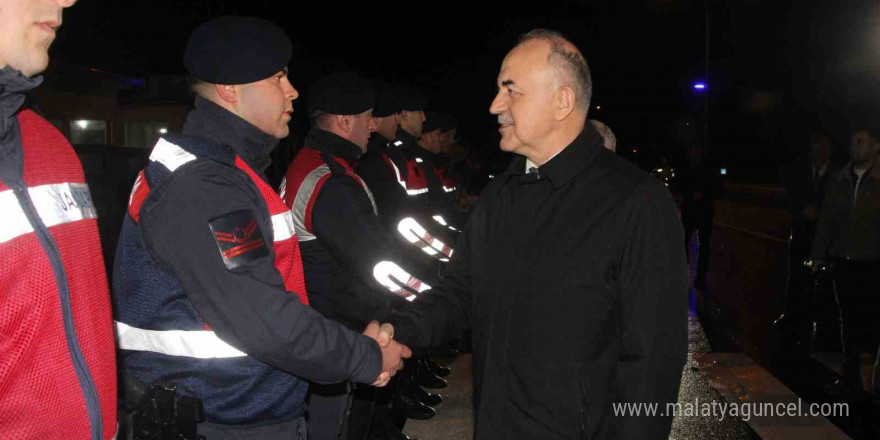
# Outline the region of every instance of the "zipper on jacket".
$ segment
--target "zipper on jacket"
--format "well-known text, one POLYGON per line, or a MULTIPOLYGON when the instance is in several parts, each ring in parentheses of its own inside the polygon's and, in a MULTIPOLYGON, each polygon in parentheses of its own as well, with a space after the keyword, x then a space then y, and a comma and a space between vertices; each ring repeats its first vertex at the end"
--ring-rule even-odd
POLYGON ((38 239, 51 264, 55 277, 62 309, 63 322, 68 350, 85 401, 91 427, 91 439, 100 440, 103 436, 103 425, 99 399, 96 387, 90 373, 84 356, 78 344, 73 317, 69 289, 61 255, 53 238, 37 213, 26 187, 19 181, 14 184, 13 189, 21 207, 33 228, 38 239))

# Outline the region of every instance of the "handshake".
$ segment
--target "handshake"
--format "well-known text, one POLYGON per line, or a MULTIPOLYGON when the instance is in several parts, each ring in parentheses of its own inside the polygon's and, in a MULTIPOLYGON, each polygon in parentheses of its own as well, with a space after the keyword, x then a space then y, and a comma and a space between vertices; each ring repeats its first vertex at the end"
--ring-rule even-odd
POLYGON ((376 321, 372 321, 367 327, 363 334, 377 341, 382 351, 383 363, 381 373, 371 385, 378 387, 384 387, 396 373, 403 368, 403 359, 411 357, 412 353, 410 348, 393 340, 394 333, 394 329, 392 325, 387 323, 381 325, 376 321))

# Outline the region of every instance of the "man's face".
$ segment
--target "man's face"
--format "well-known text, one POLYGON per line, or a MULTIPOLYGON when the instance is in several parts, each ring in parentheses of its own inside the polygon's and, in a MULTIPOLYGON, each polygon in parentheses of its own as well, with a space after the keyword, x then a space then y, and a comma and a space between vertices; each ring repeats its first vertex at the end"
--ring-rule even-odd
POLYGON ((0 0, 0 67, 9 66, 30 77, 42 72, 48 66, 48 50, 56 35, 56 29, 62 24, 62 9, 73 5, 76 0, 0 0))
POLYGON ((372 109, 367 111, 353 116, 352 127, 352 142, 356 144, 364 152, 366 152, 369 138, 370 135, 376 128, 372 114, 372 109))
POLYGON ((876 139, 867 131, 862 130, 853 132, 851 139, 851 144, 850 153, 852 162, 854 166, 861 166, 869 164, 876 156, 880 147, 880 142, 876 139))
POLYGON ((443 136, 439 130, 435 130, 427 133, 422 133, 422 135, 419 142, 422 147, 431 152, 436 154, 441 152, 442 140, 443 136))
POLYGON ((556 125, 553 104, 557 81, 548 60, 550 45, 546 41, 534 40, 523 43, 516 47, 505 57, 497 80, 498 92, 490 107, 490 113, 497 115, 501 134, 500 148, 504 151, 525 154, 540 148, 543 142, 553 131, 556 125))
POLYGON ((298 97, 298 91, 289 83, 286 70, 277 73, 271 77, 252 83, 242 85, 240 100, 237 104, 237 114, 266 133, 278 139, 286 138, 289 133, 288 121, 289 123, 293 110, 292 101, 298 97))
POLYGON ((376 133, 377 132, 389 140, 393 140, 396 136, 397 130, 400 125, 399 114, 394 114, 386 117, 376 117, 372 118, 376 133))
POLYGON ((811 142, 810 147, 810 157, 813 164, 820 167, 824 166, 829 161, 830 157, 831 147, 829 141, 824 138, 820 138, 811 142))
POLYGON ((451 149, 455 139, 457 129, 453 129, 443 133, 441 148, 441 152, 445 153, 449 153, 451 149))
POLYGON ((405 110, 400 113, 400 126, 414 137, 418 139, 422 136, 422 128, 425 117, 424 111, 407 111, 405 110))

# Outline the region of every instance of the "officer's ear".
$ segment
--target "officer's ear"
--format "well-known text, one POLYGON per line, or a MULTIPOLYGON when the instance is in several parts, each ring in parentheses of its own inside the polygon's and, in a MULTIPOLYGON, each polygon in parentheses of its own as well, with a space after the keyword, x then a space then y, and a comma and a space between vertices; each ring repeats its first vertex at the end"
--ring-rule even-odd
POLYGON ((219 85, 215 85, 215 90, 218 96, 221 100, 226 102, 232 104, 238 103, 240 101, 241 91, 241 85, 221 85, 217 84, 219 85))
POLYGON ((353 115, 335 115, 337 122, 337 124, 343 132, 348 133, 352 132, 353 126, 353 122, 354 118, 353 115))

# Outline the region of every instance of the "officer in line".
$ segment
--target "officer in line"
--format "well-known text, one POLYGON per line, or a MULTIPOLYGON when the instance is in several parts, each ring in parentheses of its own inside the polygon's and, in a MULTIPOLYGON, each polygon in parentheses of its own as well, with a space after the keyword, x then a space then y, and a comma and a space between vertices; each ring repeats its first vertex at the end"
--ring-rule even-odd
POLYGON ((358 332, 323 317, 309 305, 293 221, 289 210, 268 184, 262 171, 270 164, 270 151, 287 135, 293 100, 299 96, 287 77, 292 44, 284 31, 265 19, 229 16, 214 19, 196 28, 186 44, 183 63, 195 82, 196 101, 180 135, 164 135, 155 145, 148 164, 134 184, 117 251, 113 282, 118 337, 125 375, 157 392, 176 395, 159 414, 175 411, 174 420, 146 420, 151 404, 136 400, 135 426, 177 426, 192 433, 191 420, 205 417, 196 430, 208 439, 273 438, 306 438, 305 399, 309 381, 320 383, 352 382, 385 385, 410 351, 390 339, 390 334, 373 322, 358 332))
MULTIPOLYGON (((281 187, 282 198, 291 211, 301 247, 306 284, 312 307, 326 317, 355 330, 364 328, 372 320, 385 320, 393 305, 410 301, 431 287, 416 271, 402 259, 395 243, 381 224, 371 191, 352 168, 366 149, 370 134, 375 128, 372 115, 376 94, 370 83, 353 72, 329 74, 315 82, 308 92, 311 116, 314 126, 288 170, 281 187)), ((352 389, 348 381, 330 386, 312 386, 309 403, 309 434, 312 439, 365 438, 371 414, 353 413, 350 433, 345 415, 350 403, 352 389)))
POLYGON ((425 160, 421 165, 425 172, 428 183, 430 204, 442 217, 448 224, 460 230, 466 219, 466 213, 458 207, 456 196, 457 186, 448 170, 451 160, 448 154, 451 148, 456 129, 454 120, 452 116, 442 112, 427 111, 422 130, 422 135, 413 151, 425 160))
POLYGON ((415 144, 416 140, 409 132, 415 132, 420 136, 427 100, 423 94, 406 86, 396 85, 382 87, 378 94, 374 118, 377 130, 372 136, 367 153, 358 165, 358 172, 373 190, 382 222, 393 235, 407 244, 408 248, 414 248, 429 256, 438 270, 437 262, 447 262, 452 253, 452 245, 456 238, 456 233, 446 225, 442 217, 428 206, 426 197, 429 190, 425 173, 419 162, 424 159, 409 156, 405 151, 407 143, 415 144))

